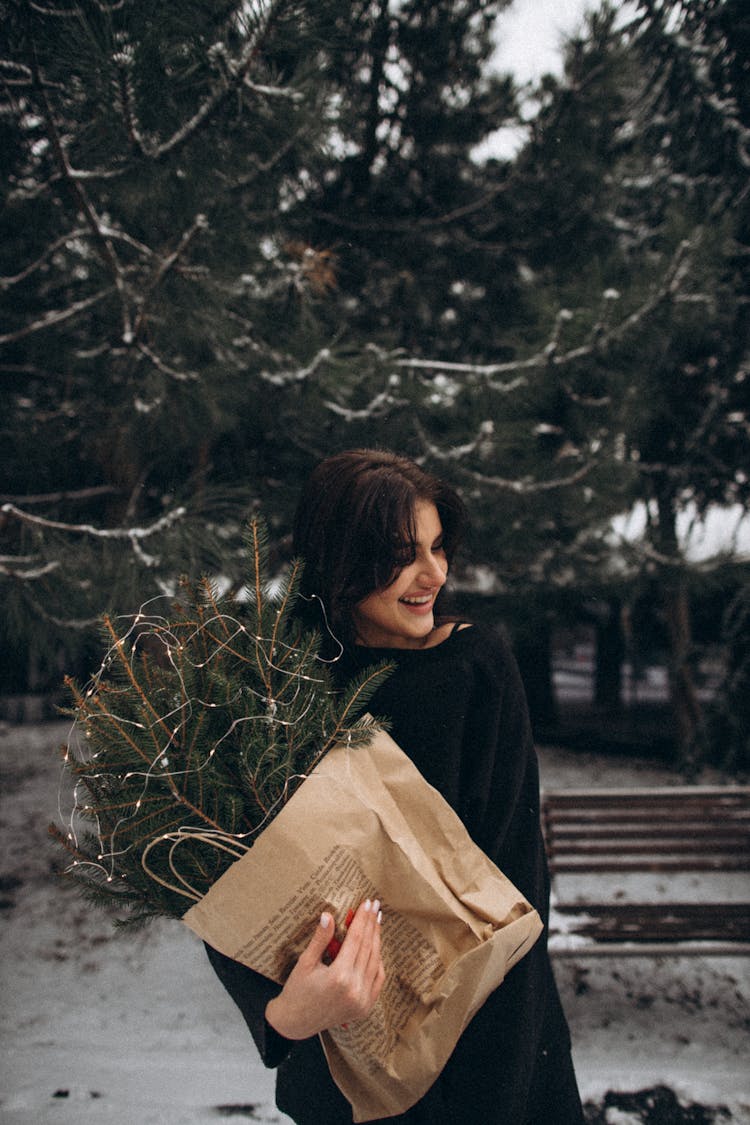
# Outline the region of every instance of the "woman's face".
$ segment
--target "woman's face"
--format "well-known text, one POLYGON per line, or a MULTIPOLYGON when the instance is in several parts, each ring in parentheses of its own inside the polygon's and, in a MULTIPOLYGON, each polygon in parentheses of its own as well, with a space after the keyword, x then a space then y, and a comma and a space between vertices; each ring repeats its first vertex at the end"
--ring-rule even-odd
POLYGON ((358 642, 370 647, 421 648, 434 628, 434 602, 446 580, 448 565, 443 545, 443 531, 437 508, 430 501, 418 501, 415 510, 416 554, 414 561, 402 569, 391 584, 375 591, 358 603, 353 612, 353 619, 358 642))

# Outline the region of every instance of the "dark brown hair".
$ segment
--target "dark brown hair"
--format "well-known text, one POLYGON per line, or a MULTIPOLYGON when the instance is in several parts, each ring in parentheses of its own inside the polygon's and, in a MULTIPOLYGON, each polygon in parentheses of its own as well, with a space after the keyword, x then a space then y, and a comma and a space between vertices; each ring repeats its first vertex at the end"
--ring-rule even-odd
POLYGON ((330 627, 338 639, 347 645, 354 641, 352 610, 367 595, 390 584, 415 557, 415 509, 420 500, 436 505, 443 529, 443 545, 450 565, 466 527, 466 513, 462 500, 451 486, 429 473, 408 458, 390 452, 371 449, 356 449, 334 454, 316 465, 300 495, 294 526, 294 553, 303 558, 302 617, 321 625, 320 605, 306 613, 304 598, 321 598, 330 627))

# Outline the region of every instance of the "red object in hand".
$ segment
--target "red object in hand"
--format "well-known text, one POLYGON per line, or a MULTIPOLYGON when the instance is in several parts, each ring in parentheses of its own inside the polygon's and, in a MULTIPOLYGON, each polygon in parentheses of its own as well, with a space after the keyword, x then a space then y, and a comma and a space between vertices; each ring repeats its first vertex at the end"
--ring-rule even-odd
MULTIPOLYGON (((331 961, 335 960, 341 948, 343 940, 334 935, 326 947, 326 952, 331 961)), ((350 909, 347 913, 344 923, 344 930, 347 931, 354 917, 355 911, 350 909)))

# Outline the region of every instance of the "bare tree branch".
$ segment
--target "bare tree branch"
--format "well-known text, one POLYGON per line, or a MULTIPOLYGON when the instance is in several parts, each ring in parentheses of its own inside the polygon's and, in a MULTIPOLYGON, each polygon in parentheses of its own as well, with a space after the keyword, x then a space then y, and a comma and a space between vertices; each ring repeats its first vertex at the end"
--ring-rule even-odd
POLYGON ((416 230, 432 230, 447 226, 480 211, 502 194, 508 191, 509 183, 505 182, 496 186, 481 197, 453 210, 436 216, 412 217, 390 222, 379 217, 371 220, 351 219, 341 215, 317 210, 315 216, 334 225, 350 230, 367 231, 410 232, 416 230))
POLYGON ((268 160, 262 161, 250 154, 255 163, 255 169, 253 173, 239 178, 230 185, 232 191, 241 191, 255 183, 258 173, 265 174, 271 171, 294 147, 300 138, 306 132, 303 128, 294 132, 276 151, 268 160))
POLYGON ((145 322, 147 309, 150 299, 168 274, 176 265, 180 258, 185 252, 198 232, 207 229, 208 221, 205 215, 198 214, 189 228, 184 232, 176 249, 170 254, 162 258, 158 268, 151 282, 143 293, 133 330, 135 339, 137 339, 145 322))

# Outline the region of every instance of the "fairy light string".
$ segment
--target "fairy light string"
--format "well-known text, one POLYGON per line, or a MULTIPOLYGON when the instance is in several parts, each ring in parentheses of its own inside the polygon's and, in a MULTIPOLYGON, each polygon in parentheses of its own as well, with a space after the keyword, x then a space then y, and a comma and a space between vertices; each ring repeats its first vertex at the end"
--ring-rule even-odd
POLYGON ((64 778, 73 775, 72 808, 63 813, 63 780, 57 805, 63 829, 50 829, 70 855, 67 871, 97 898, 102 895, 133 910, 133 921, 154 914, 181 915, 248 848, 334 743, 364 741, 373 730, 370 718, 358 718, 386 671, 373 669, 351 688, 339 693, 332 691, 329 665, 340 659, 344 649, 333 635, 321 602, 324 629, 340 650, 332 662, 320 656, 320 634, 302 634, 291 613, 298 589, 299 567, 295 564, 273 598, 264 572, 267 561, 258 541, 262 531, 255 520, 251 530, 253 569, 248 606, 219 598, 209 583, 183 584, 167 615, 160 612, 165 595, 145 601, 134 616, 104 621, 106 649, 99 668, 84 689, 70 680, 73 724, 64 754, 64 778))

